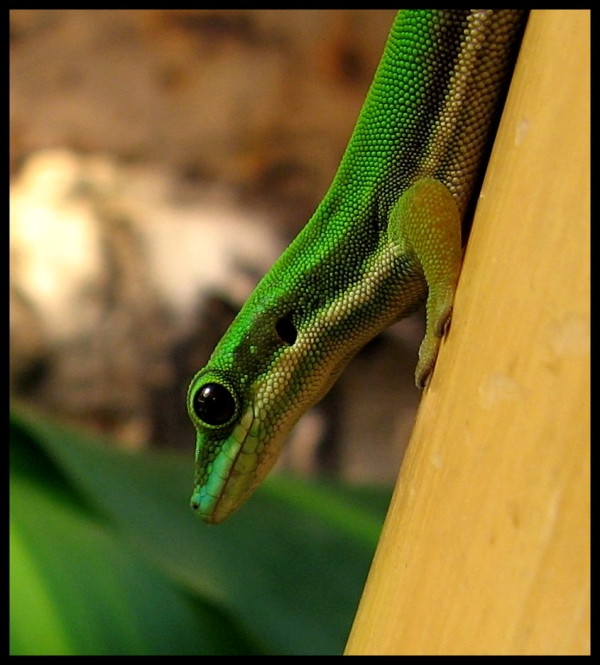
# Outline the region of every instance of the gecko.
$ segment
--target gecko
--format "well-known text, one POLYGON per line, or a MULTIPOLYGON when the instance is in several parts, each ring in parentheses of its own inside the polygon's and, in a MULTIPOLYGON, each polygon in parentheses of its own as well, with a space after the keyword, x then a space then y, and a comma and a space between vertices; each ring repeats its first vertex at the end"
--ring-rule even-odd
POLYGON ((462 260, 462 228, 472 211, 473 201, 489 151, 527 17, 527 10, 400 10, 394 21, 378 66, 355 127, 330 187, 308 222, 259 283, 215 349, 205 367, 193 377, 187 395, 187 409, 196 430, 195 479, 191 507, 207 524, 219 524, 245 503, 274 465, 287 435, 304 412, 324 396, 357 351, 386 328, 425 305, 426 325, 414 376, 418 388, 425 388, 433 371, 441 339, 448 327, 462 260))

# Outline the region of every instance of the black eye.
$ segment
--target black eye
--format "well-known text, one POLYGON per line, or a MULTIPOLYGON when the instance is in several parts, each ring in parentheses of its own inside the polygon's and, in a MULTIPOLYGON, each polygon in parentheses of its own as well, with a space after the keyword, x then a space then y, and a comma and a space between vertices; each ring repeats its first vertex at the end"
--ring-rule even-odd
POLYGON ((278 320, 275 326, 276 331, 281 340, 290 346, 295 343, 297 336, 297 331, 290 317, 286 316, 278 320))
POLYGON ((233 416, 235 412, 235 401, 231 393, 227 388, 220 384, 214 383, 208 383, 200 388, 196 393, 193 399, 193 410, 199 419, 209 425, 217 426, 227 423, 233 416))

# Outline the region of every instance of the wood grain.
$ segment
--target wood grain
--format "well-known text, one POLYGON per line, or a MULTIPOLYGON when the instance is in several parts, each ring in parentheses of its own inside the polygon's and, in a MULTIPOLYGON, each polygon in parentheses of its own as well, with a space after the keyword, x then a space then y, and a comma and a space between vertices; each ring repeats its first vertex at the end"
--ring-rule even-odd
POLYGON ((585 10, 532 12, 479 203, 459 285, 451 330, 442 348, 430 387, 426 392, 347 647, 346 654, 587 654, 590 650, 590 181, 590 12, 585 10))

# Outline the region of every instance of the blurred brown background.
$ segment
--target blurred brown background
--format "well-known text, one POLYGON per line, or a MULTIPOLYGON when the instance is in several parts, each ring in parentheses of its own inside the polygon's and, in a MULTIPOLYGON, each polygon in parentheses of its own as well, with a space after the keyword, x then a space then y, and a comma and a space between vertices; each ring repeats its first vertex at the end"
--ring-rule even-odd
MULTIPOLYGON (((11 176, 10 291, 10 394, 71 422, 95 427, 128 446, 159 445, 193 451, 194 433, 185 411, 185 391, 191 377, 201 366, 256 282, 310 216, 329 185, 364 99, 395 12, 380 10, 10 10, 10 172, 11 176)), ((300 423, 284 456, 283 465, 297 470, 342 473, 350 479, 394 480, 397 470, 419 396, 412 383, 421 324, 417 317, 376 340, 359 355, 322 405, 300 423)))

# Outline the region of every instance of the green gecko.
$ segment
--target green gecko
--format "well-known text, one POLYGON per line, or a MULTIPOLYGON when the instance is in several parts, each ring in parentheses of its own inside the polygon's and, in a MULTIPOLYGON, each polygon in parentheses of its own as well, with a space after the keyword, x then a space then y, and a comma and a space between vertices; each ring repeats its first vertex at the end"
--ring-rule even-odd
POLYGON ((406 10, 398 12, 370 89, 333 183, 308 223, 263 278, 213 352, 208 364, 194 376, 188 392, 187 409, 197 431, 195 484, 190 506, 208 523, 220 523, 244 503, 274 465, 285 438, 302 414, 325 395, 355 353, 382 330, 426 304, 426 332, 420 347, 416 375, 417 387, 424 388, 433 369, 440 341, 448 325, 462 259, 461 224, 470 211, 475 191, 527 16, 524 10, 406 10))

